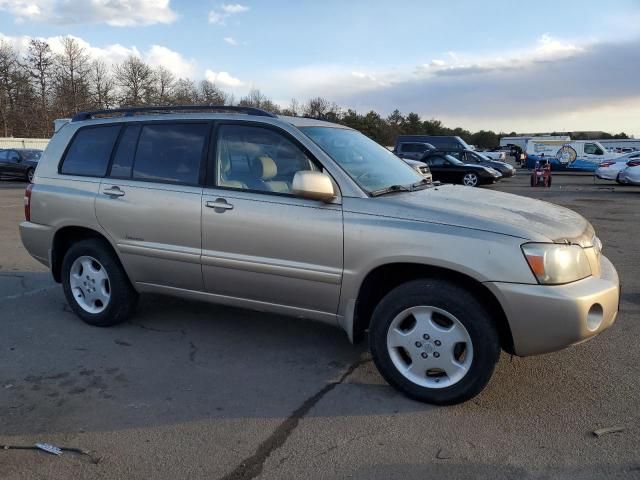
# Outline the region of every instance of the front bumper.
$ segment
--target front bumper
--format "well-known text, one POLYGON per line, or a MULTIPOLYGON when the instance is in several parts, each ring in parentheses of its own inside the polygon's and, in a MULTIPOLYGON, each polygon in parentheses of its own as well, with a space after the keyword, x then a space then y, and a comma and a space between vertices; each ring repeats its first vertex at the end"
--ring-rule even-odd
POLYGON ((599 277, 591 277, 565 285, 549 286, 490 282, 486 284, 498 298, 505 312, 510 326, 515 354, 521 356, 535 355, 555 351, 587 340, 597 335, 612 325, 616 318, 619 306, 620 288, 618 275, 614 267, 606 257, 601 256, 600 263, 601 271, 599 277))

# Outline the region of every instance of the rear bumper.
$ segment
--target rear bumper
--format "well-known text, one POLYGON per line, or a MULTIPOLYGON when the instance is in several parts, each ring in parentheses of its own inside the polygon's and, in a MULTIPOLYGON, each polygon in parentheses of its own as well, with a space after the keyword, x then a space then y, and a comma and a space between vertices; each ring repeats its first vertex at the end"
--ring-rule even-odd
POLYGON ((20 223, 19 228, 22 242, 29 254, 44 265, 50 268, 50 256, 52 244, 53 228, 49 226, 38 224, 31 222, 25 221, 20 223))
POLYGON ((601 256, 601 277, 591 277, 569 284, 556 286, 513 284, 489 281, 486 285, 494 292, 504 309, 510 326, 516 355, 525 356, 550 352, 588 340, 610 327, 614 322, 618 312, 620 291, 618 274, 608 258, 601 256))

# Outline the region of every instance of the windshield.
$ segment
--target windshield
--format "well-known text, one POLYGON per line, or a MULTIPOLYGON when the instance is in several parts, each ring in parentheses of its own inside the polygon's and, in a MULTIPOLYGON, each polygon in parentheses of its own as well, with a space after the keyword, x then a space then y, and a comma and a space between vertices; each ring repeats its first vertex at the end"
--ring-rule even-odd
POLYGON ((423 177, 397 156, 364 135, 354 130, 328 127, 304 127, 299 128, 325 151, 359 186, 369 193, 397 185, 410 186, 421 181, 423 177))
POLYGON ((24 150, 20 152, 24 160, 38 161, 40 159, 42 152, 38 150, 24 150))

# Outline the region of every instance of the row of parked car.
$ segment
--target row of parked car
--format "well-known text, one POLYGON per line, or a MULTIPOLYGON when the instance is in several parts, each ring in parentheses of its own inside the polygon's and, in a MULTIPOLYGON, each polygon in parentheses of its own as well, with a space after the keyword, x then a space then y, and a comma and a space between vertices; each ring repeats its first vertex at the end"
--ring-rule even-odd
POLYGON ((459 137, 453 136, 402 135, 397 138, 393 153, 402 158, 427 178, 445 183, 456 183, 474 187, 484 184, 494 183, 502 178, 510 177, 516 174, 516 169, 508 163, 491 158, 483 152, 475 151, 459 137))
POLYGON ((640 185, 640 151, 631 151, 615 159, 609 160, 601 163, 595 172, 595 177, 606 180, 614 180, 620 184, 625 184, 640 185))
POLYGON ((36 149, 30 149, 12 148, 10 149, 0 149, 0 177, 4 177, 24 179, 30 183, 32 183, 37 165, 43 151, 36 149))

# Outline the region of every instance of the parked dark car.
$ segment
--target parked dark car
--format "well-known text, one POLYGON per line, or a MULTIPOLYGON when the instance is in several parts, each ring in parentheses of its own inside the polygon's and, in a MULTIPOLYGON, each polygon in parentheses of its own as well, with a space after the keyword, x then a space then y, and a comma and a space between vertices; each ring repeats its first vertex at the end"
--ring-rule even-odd
POLYGON ((16 148, 12 149, 0 150, 0 177, 22 178, 32 184, 34 174, 39 160, 42 154, 42 150, 32 149, 23 149, 16 148))
POLYGON ((401 154, 406 147, 402 144, 427 144, 437 150, 442 151, 457 151, 471 149, 471 147, 461 138, 457 136, 444 136, 422 135, 401 135, 397 137, 395 146, 393 152, 397 155, 401 154))
POLYGON ((397 143, 392 152, 399 157, 408 160, 420 160, 424 155, 426 153, 437 149, 434 146, 425 142, 408 141, 397 143))
POLYGON ((471 150, 464 150, 462 151, 451 151, 446 153, 454 157, 467 164, 477 164, 483 166, 492 168, 499 171, 504 178, 514 176, 517 170, 508 163, 491 159, 479 152, 471 150))
POLYGON ((474 187, 483 184, 495 183, 501 176, 500 172, 491 168, 476 164, 466 164, 454 157, 445 153, 439 152, 432 152, 426 154, 421 161, 429 165, 433 180, 445 183, 457 183, 474 187))

